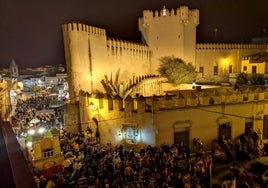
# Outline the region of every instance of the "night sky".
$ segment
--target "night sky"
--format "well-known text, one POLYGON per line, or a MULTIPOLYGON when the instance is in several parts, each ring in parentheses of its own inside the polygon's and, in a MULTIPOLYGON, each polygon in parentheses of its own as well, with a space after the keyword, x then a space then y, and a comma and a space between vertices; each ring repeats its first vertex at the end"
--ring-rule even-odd
POLYGON ((265 28, 268 34, 268 0, 46 0, 0 0, 0 68, 8 67, 13 58, 20 68, 43 66, 44 65, 52 65, 65 64, 61 25, 70 22, 78 22, 106 29, 107 36, 114 38, 137 42, 141 42, 141 35, 138 29, 138 17, 142 17, 142 9, 160 10, 164 5, 169 9, 185 5, 192 9, 196 8, 200 10, 200 24, 197 28, 197 42, 232 42, 243 43, 250 42, 252 37, 261 37, 265 35, 265 28), (217 37, 215 37, 214 28, 217 28, 217 37))

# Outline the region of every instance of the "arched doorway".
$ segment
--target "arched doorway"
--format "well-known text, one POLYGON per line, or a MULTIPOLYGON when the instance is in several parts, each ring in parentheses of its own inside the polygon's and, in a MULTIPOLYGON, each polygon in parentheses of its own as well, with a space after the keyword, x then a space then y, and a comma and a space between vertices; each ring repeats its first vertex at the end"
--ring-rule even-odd
POLYGON ((93 118, 92 119, 96 126, 96 130, 95 135, 97 144, 98 143, 100 143, 100 139, 99 126, 99 122, 95 117, 93 118))

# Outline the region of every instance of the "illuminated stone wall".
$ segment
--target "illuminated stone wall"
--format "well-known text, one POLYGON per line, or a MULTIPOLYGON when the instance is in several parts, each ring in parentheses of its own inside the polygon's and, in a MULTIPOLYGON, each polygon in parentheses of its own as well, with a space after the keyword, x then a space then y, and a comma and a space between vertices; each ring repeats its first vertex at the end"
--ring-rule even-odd
MULTIPOLYGON (((146 96, 150 96, 156 94, 163 94, 164 90, 162 86, 161 79, 153 78, 143 75, 156 75, 160 57, 167 56, 173 56, 183 59, 186 63, 191 62, 195 66, 198 73, 197 82, 225 82, 229 81, 230 75, 235 79, 235 73, 239 73, 241 69, 241 61, 244 56, 267 51, 267 45, 259 44, 196 44, 196 28, 199 23, 199 9, 190 10, 187 6, 183 6, 176 9, 169 10, 164 7, 159 11, 144 10, 141 18, 139 18, 139 30, 142 35, 142 40, 140 44, 118 39, 111 39, 105 34, 107 30, 79 23, 74 23, 64 24, 62 27, 64 42, 65 55, 67 67, 70 101, 66 106, 66 114, 65 123, 72 130, 78 130, 83 129, 88 126, 93 126, 96 130, 96 126, 92 121, 92 114, 90 115, 89 103, 86 98, 87 105, 82 105, 77 101, 80 101, 81 91, 88 96, 96 91, 104 91, 103 87, 100 82, 104 77, 105 73, 110 78, 115 79, 116 72, 120 70, 119 78, 122 88, 128 88, 133 87, 132 97, 136 94, 146 96), (218 66, 217 74, 214 74, 214 66, 218 66), (203 73, 199 72, 202 66, 203 73), (229 72, 232 65, 232 73, 229 72)), ((120 129, 121 124, 126 121, 129 112, 118 110, 110 109, 104 112, 109 117, 114 117, 113 124, 110 128, 110 123, 103 121, 104 126, 98 128, 106 134, 118 130, 112 127, 116 125, 120 129)), ((179 106, 185 104, 197 105, 201 101, 196 101, 188 97, 185 103, 181 98, 177 103, 179 106)), ((147 117, 135 118, 131 115, 128 121, 132 123, 138 120, 142 122, 151 122, 147 117)), ((145 126, 148 133, 153 132, 158 135, 160 131, 152 131, 154 123, 145 126)), ((101 140, 105 142, 117 140, 112 137, 101 136, 101 140)), ((155 143, 155 136, 151 136, 147 143, 155 143)), ((110 108, 115 101, 110 101, 106 103, 110 108)), ((99 114, 93 117, 101 121, 99 114)), ((157 135, 157 141, 162 142, 161 137, 157 135)), ((104 110, 98 107, 98 112, 102 112, 104 110)), ((215 98, 216 102, 222 99, 215 98)), ((139 138, 149 137, 147 135, 139 138)), ((169 100, 172 105, 173 100, 169 100)), ((120 104, 116 104, 119 109, 120 104)), ((165 107, 165 102, 161 106, 165 107)), ((97 113, 96 109, 93 113, 97 113)))
POLYGON ((195 64, 195 56, 196 34, 196 28, 199 23, 199 10, 195 9, 191 10, 186 6, 182 6, 176 9, 170 10, 164 7, 159 11, 145 10, 143 12, 143 17, 139 17, 139 30, 141 33, 144 41, 148 46, 150 50, 151 56, 151 60, 152 64, 151 69, 152 73, 157 73, 159 62, 159 58, 166 56, 173 56, 178 57, 182 59, 186 62, 190 62, 195 64))
POLYGON ((9 91, 7 81, 0 79, 0 115, 2 120, 7 120, 10 114, 12 109, 11 102, 9 95, 9 91))
POLYGON ((103 88, 100 82, 103 79, 105 74, 114 78, 117 71, 120 70, 120 82, 125 83, 134 76, 158 74, 157 69, 159 65, 159 58, 166 56, 174 56, 182 59, 186 62, 192 62, 198 73, 201 66, 205 72, 198 74, 197 81, 207 82, 216 81, 221 81, 226 82, 229 78, 229 67, 232 66, 232 73, 239 73, 241 68, 241 61, 243 57, 256 53, 267 51, 267 45, 261 44, 223 44, 219 43, 211 44, 196 44, 196 28, 199 23, 199 10, 195 9, 191 10, 185 5, 176 9, 168 9, 164 7, 159 11, 144 10, 142 17, 139 18, 139 30, 142 35, 142 40, 140 44, 118 39, 111 39, 105 34, 107 30, 79 23, 69 23, 62 26, 64 42, 66 62, 70 89, 70 96, 71 100, 77 100, 78 93, 82 90, 90 93, 98 90, 103 92, 103 88), (218 71, 217 75, 214 74, 214 66, 218 66, 218 71))
POLYGON ((78 23, 72 23, 70 24, 66 24, 62 26, 63 31, 64 43, 68 77, 70 95, 71 101, 77 100, 78 93, 82 90, 90 92, 97 91, 95 90, 103 91, 103 88, 100 82, 104 77, 105 74, 114 78, 117 71, 120 70, 120 81, 125 82, 129 80, 133 76, 148 74, 150 73, 149 68, 150 54, 147 46, 130 42, 113 39, 107 39, 106 30, 78 23))
POLYGON ((247 56, 258 53, 264 53, 267 49, 267 44, 219 44, 197 44, 196 49, 196 69, 198 73, 198 77, 197 80, 205 82, 210 81, 208 82, 223 81, 228 82, 230 74, 229 70, 229 66, 232 65, 232 73, 237 73, 241 72, 241 62, 245 56, 247 56), (218 75, 214 75, 214 69, 213 71, 214 66, 218 66, 218 75), (200 67, 203 67, 204 71, 203 73, 200 73, 200 67))
POLYGON ((263 117, 268 114, 268 90, 264 87, 241 88, 235 91, 232 87, 224 87, 222 88, 214 88, 199 90, 180 90, 168 95, 161 96, 133 98, 129 97, 124 101, 117 99, 97 98, 84 95, 83 102, 81 101, 84 107, 83 111, 85 119, 81 119, 81 123, 90 127, 94 133, 98 129, 100 133, 100 141, 102 144, 111 143, 114 145, 123 144, 128 144, 125 139, 135 138, 133 146, 155 145, 168 144, 175 144, 175 133, 188 132, 189 136, 186 141, 192 146, 192 142, 194 138, 202 138, 205 148, 209 150, 211 141, 219 138, 219 125, 227 123, 230 125, 230 138, 233 139, 245 132, 245 122, 252 122, 253 126, 253 130, 263 129, 263 117), (130 135, 131 131, 135 131, 135 137, 130 135), (97 118, 97 124, 92 120, 97 118), (111 101, 113 105, 108 105, 111 101))
POLYGON ((265 57, 264 59, 262 56, 266 56, 266 52, 265 54, 258 54, 256 59, 253 58, 255 57, 249 57, 251 56, 244 57, 242 61, 241 62, 241 70, 240 70, 242 73, 251 74, 255 71, 257 71, 254 73, 260 74, 264 74, 267 79, 268 67, 268 63, 265 57), (253 67, 257 68, 253 71, 253 67))

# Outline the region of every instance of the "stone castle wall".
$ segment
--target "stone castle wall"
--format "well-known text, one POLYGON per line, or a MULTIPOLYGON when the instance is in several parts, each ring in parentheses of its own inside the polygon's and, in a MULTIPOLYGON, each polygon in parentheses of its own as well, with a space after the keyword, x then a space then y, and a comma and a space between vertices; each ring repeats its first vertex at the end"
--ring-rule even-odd
MULTIPOLYGON (((241 61, 243 57, 253 54, 267 51, 267 45, 235 44, 196 44, 196 28, 199 23, 199 10, 190 10, 185 6, 169 10, 164 7, 159 11, 143 10, 143 17, 139 18, 139 30, 142 35, 142 44, 114 39, 110 39, 105 35, 107 30, 78 23, 69 23, 62 26, 70 96, 71 102, 66 106, 67 114, 66 125, 75 130, 89 126, 95 131, 97 127, 92 118, 98 119, 102 143, 112 142, 120 143, 117 134, 121 129, 123 124, 133 126, 141 131, 140 142, 147 144, 159 144, 163 142, 174 143, 174 131, 180 129, 175 121, 180 122, 192 122, 183 129, 190 129, 190 139, 200 135, 200 129, 212 126, 210 137, 216 137, 217 119, 225 114, 221 112, 227 109, 228 113, 236 113, 238 107, 244 106, 250 109, 259 103, 264 103, 265 114, 268 114, 266 107, 267 92, 263 89, 250 91, 226 89, 218 90, 189 90, 163 95, 162 79, 158 78, 146 77, 142 78, 138 75, 158 75, 157 70, 160 58, 164 56, 173 56, 183 59, 186 63, 191 62, 199 73, 196 81, 209 82, 227 82, 230 74, 239 73, 241 68, 241 61), (132 97, 127 97, 124 101, 119 98, 113 99, 100 98, 90 96, 96 91, 104 91, 100 82, 105 74, 114 79, 115 73, 120 70, 120 81, 132 89, 132 97), (210 119, 204 119, 208 114, 200 113, 199 107, 220 112, 210 115, 210 119), (91 109, 91 102, 98 105, 91 109), (161 95, 152 98, 153 93, 161 95), (217 66, 217 74, 214 73, 217 66)), ((252 111, 244 110, 245 117, 253 117, 257 114, 252 111)), ((239 120, 233 120, 238 124, 244 125, 244 117, 239 120)), ((243 130, 235 128, 234 132, 237 136, 243 130)), ((210 138, 205 135, 207 142, 210 138)))
POLYGON ((254 130, 262 129, 262 121, 256 121, 259 119, 263 119, 264 115, 268 115, 267 100, 268 102, 268 90, 264 87, 257 87, 233 89, 232 87, 222 87, 216 88, 196 90, 184 90, 172 92, 168 94, 160 96, 146 97, 140 96, 137 98, 130 97, 124 100, 120 99, 115 99, 101 98, 84 93, 82 93, 80 104, 84 107, 81 124, 89 126, 93 131, 96 130, 96 124, 91 120, 95 118, 99 121, 98 126, 100 131, 102 143, 107 143, 120 144, 121 140, 118 137, 118 132, 126 125, 134 126, 140 132, 139 139, 140 144, 162 145, 163 143, 174 144, 174 133, 179 130, 189 128, 190 135, 189 140, 200 137, 205 141, 205 146, 209 148, 210 140, 217 139, 218 133, 218 125, 224 121, 233 122, 232 129, 232 138, 235 138, 244 132, 245 120, 250 119, 254 124, 254 130), (210 130, 212 134, 205 134, 201 132, 206 129, 210 130), (190 122, 189 126, 182 123, 177 122, 190 122), (147 137, 153 138, 148 141, 147 137), (90 104, 94 104, 94 109, 90 104))
POLYGON ((267 51, 267 45, 261 44, 223 44, 219 43, 213 44, 196 44, 196 27, 199 23, 199 10, 195 9, 191 10, 185 6, 175 9, 168 9, 164 7, 159 11, 143 10, 143 16, 139 18, 139 30, 141 31, 144 44, 135 43, 118 39, 111 39, 106 36, 106 30, 99 28, 79 23, 75 23, 63 24, 62 29, 64 38, 65 54, 69 81, 71 98, 76 100, 80 90, 91 92, 98 90, 104 91, 100 82, 104 77, 104 75, 114 75, 120 68, 120 80, 125 83, 134 76, 141 75, 158 74, 157 69, 159 65, 159 58, 166 56, 173 56, 184 59, 184 61, 193 63, 197 71, 202 67, 204 72, 198 74, 197 81, 208 82, 227 82, 229 78, 229 73, 239 73, 241 69, 241 60, 246 56, 253 54, 267 51), (214 74, 214 66, 218 66, 218 74, 214 74), (230 72, 230 66, 232 66, 232 72, 230 72))
POLYGON ((139 31, 141 32, 144 42, 149 46, 151 54, 151 74, 157 74, 157 71, 159 63, 159 58, 166 56, 175 56, 181 58, 187 62, 195 63, 195 56, 196 34, 196 27, 199 23, 199 10, 195 9, 191 10, 186 6, 181 6, 175 10, 173 9, 170 10, 164 7, 160 11, 144 10, 143 12, 143 16, 139 18, 139 31))

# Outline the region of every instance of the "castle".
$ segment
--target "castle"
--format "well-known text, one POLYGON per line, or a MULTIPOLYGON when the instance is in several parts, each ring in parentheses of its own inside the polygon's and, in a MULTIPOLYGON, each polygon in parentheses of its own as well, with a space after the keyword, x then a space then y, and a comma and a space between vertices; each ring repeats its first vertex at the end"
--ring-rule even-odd
MULTIPOLYGON (((202 115, 200 118, 211 114, 204 114, 206 110, 194 110, 190 108, 177 111, 175 106, 172 111, 165 111, 167 120, 163 116, 148 114, 145 108, 150 106, 150 113, 155 108, 148 104, 140 102, 135 102, 131 99, 106 99, 92 95, 98 91, 104 91, 100 81, 107 75, 113 75, 120 69, 120 79, 122 87, 137 86, 134 90, 143 96, 145 92, 151 97, 158 94, 163 95, 163 91, 160 80, 155 81, 151 76, 158 75, 159 58, 166 56, 175 56, 195 65, 198 74, 196 82, 229 82, 232 77, 241 72, 241 61, 252 54, 263 53, 267 51, 267 44, 196 44, 196 28, 199 24, 199 9, 190 10, 186 5, 175 9, 168 10, 165 6, 159 11, 143 10, 143 16, 138 19, 139 30, 142 35, 142 43, 134 43, 117 39, 111 39, 106 36, 106 30, 99 28, 79 23, 69 23, 62 26, 70 96, 70 104, 66 104, 66 120, 67 126, 74 127, 78 125, 83 129, 88 126, 93 127, 104 136, 100 138, 103 143, 111 141, 117 142, 115 138, 108 139, 109 134, 125 136, 124 140, 134 143, 140 137, 143 143, 154 144, 164 142, 166 138, 169 143, 174 143, 178 137, 187 137, 186 142, 195 137, 200 136, 196 125, 193 126, 193 119, 202 115), (144 109, 141 114, 132 115, 127 112, 138 111, 144 109), (170 122, 172 118, 178 119, 174 122, 170 122), (183 116, 175 115, 177 112, 183 116), (90 108, 94 105, 94 110, 90 108)), ((215 117, 202 120, 199 129, 215 124, 228 128, 228 135, 230 131, 236 136, 244 131, 231 126, 232 122, 225 113, 230 114, 243 105, 231 105, 227 103, 221 106, 221 102, 209 104, 216 107, 212 111, 219 112, 215 117), (219 124, 222 118, 224 123, 219 124), (233 133, 231 128, 235 128, 233 133)), ((255 111, 242 116, 242 120, 239 124, 255 125, 255 111)), ((195 105, 189 103, 191 107, 200 105, 200 99, 193 94, 188 95, 176 94, 177 98, 181 97, 191 101, 192 97, 199 100, 195 105)), ((218 95, 225 98, 225 92, 214 91, 214 94, 210 94, 207 100, 213 95, 218 95)), ((174 104, 174 98, 165 98, 166 102, 160 104, 167 105, 168 101, 174 104)), ((217 137, 217 128, 211 129, 213 137, 217 137)), ((251 105, 257 105, 252 100, 251 105)), ((163 105, 160 109, 167 109, 163 105)))

